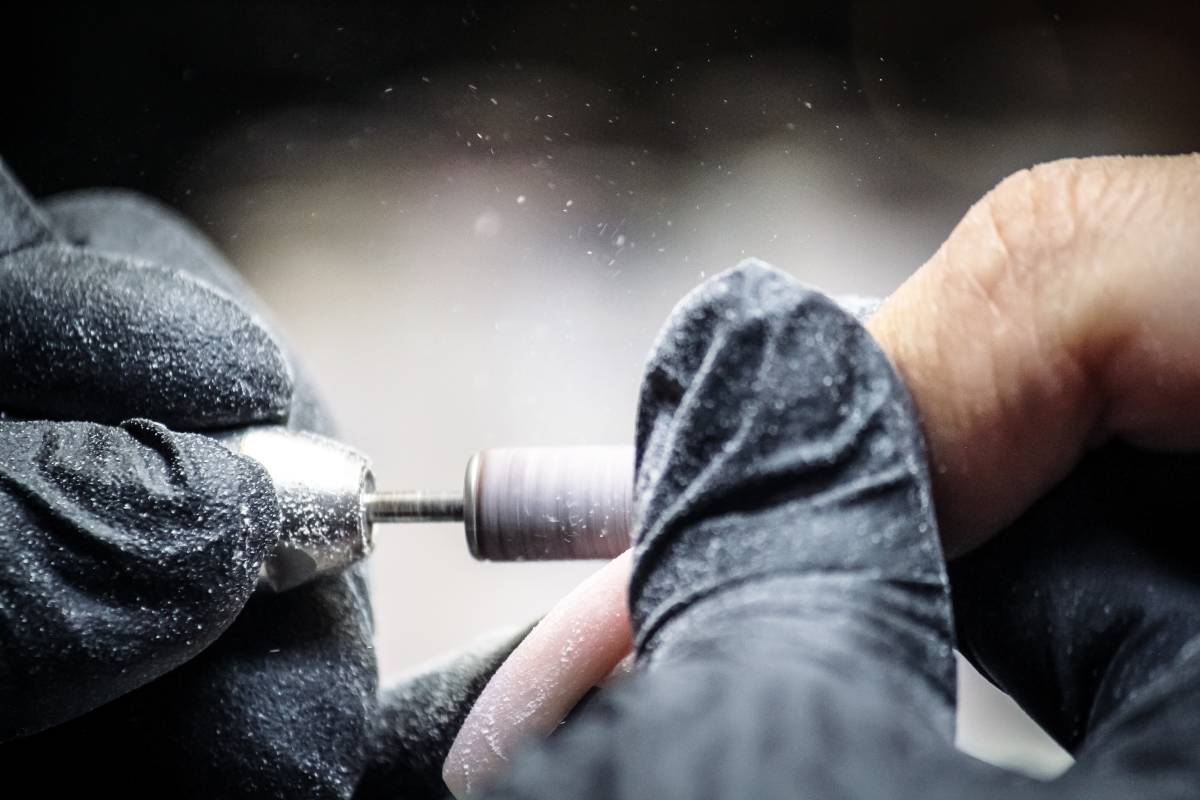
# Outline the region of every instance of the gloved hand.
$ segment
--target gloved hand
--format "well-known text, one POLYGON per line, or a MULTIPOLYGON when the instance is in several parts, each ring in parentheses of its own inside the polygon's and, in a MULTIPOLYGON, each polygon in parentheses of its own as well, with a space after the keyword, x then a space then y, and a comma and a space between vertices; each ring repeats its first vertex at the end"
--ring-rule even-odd
MULTIPOLYGON (((999 536, 950 566, 961 649, 983 673, 1010 695, 1085 766, 1091 761, 1131 765, 1154 763, 1154 780, 1166 783, 1173 768, 1187 768, 1194 779, 1195 764, 1172 761, 1180 753, 1159 746, 1152 760, 1129 756, 1143 741, 1159 744, 1181 711, 1195 708, 1181 703, 1184 694, 1196 694, 1200 675, 1200 548, 1185 526, 1200 513, 1193 488, 1200 479, 1200 457, 1154 454, 1113 443, 1089 456, 1073 473, 999 536)), ((1138 778, 1127 769, 1112 769, 1127 781, 1138 778)), ((1135 790, 1123 796, 1149 796, 1135 790)))
MULTIPOLYGON (((0 768, 12 782, 28 777, 47 794, 80 790, 124 796, 227 797, 443 797, 439 768, 452 738, 478 691, 519 637, 494 641, 405 679, 379 694, 364 568, 330 576, 280 595, 257 593, 245 602, 274 533, 266 524, 240 555, 247 568, 236 587, 201 574, 215 554, 181 547, 189 566, 143 559, 138 575, 168 592, 192 588, 226 616, 194 614, 177 658, 158 661, 165 675, 76 719, 0 747, 0 768), (194 632, 196 620, 213 628, 194 632), (71 769, 59 767, 68 753, 71 769)), ((77 360, 101 359, 89 370, 58 372, 66 384, 90 376, 88 391, 107 421, 134 414, 162 416, 171 426, 204 429, 262 422, 284 422, 293 429, 333 435, 331 420, 296 360, 264 327, 256 298, 214 249, 182 219, 147 199, 120 192, 86 191, 55 198, 44 204, 44 215, 7 180, 7 200, 0 212, 1 253, 63 252, 75 259, 115 264, 111 269, 156 276, 199 297, 200 307, 178 290, 159 309, 140 284, 107 290, 124 304, 97 305, 93 298, 105 285, 77 283, 69 308, 89 307, 94 328, 125 320, 138 332, 134 353, 146 353, 133 365, 120 352, 79 350, 77 360), (230 320, 219 330, 188 328, 193 317, 205 318, 217 303, 230 320), (185 357, 169 363, 145 343, 154 331, 185 357), (183 369, 195 385, 172 392, 157 391, 164 379, 177 380, 183 369), (140 385, 129 375, 155 358, 165 374, 143 369, 140 385), (261 332, 262 346, 251 346, 247 331, 261 332)), ((236 526, 277 516, 269 486, 256 465, 199 436, 170 433, 157 424, 134 423, 139 437, 181 443, 217 459, 190 501, 177 485, 166 484, 193 539, 219 540, 226 509, 233 508, 236 526), (255 479, 250 504, 238 503, 239 469, 255 479)), ((130 626, 124 652, 129 663, 144 664, 146 654, 169 650, 158 629, 158 595, 145 590, 135 595, 140 627, 130 626)), ((42 383, 21 393, 24 416, 71 416, 76 412, 45 390, 57 406, 37 402, 42 387, 63 389, 48 374, 21 378, 42 383)), ((70 616, 69 600, 86 610, 103 583, 79 587, 47 586, 42 605, 70 616)), ((77 665, 76 679, 57 684, 66 699, 91 690, 95 670, 111 655, 97 646, 93 663, 77 665)), ((113 461, 96 459, 76 483, 81 497, 113 482, 113 461)), ((120 505, 95 516, 117 529, 143 509, 120 505)), ((53 327, 43 339, 29 333, 26 346, 47 348, 63 339, 53 327)), ((84 642, 93 642, 94 631, 77 615, 75 631, 84 642)), ((37 702, 46 688, 25 683, 26 701, 37 702)), ((26 280, 29 295, 47 297, 45 285, 26 280)), ((28 635, 53 652, 55 638, 28 635)), ((81 562, 77 573, 87 579, 95 565, 81 562)), ((157 543, 166 524, 145 533, 157 543)), ((86 710, 76 705, 60 719, 86 710)), ((27 370, 23 354, 10 356, 27 370)))
POLYGON ((287 414, 293 383, 281 350, 266 329, 231 298, 181 272, 64 244, 0 163, 0 409, 6 417, 0 421, 0 741, 35 732, 81 714, 145 684, 194 657, 228 627, 252 593, 260 564, 277 534, 278 512, 270 480, 260 467, 202 436, 174 433, 163 426, 192 430, 278 420, 287 414))
POLYGON ((866 330, 829 298, 802 287, 782 273, 751 260, 709 281, 682 301, 664 327, 646 370, 639 404, 636 491, 639 525, 629 600, 641 667, 721 653, 732 661, 761 661, 763 653, 821 643, 823 661, 846 659, 846 668, 878 671, 878 682, 918 699, 930 730, 951 737, 954 675, 948 585, 938 543, 922 441, 906 389, 866 330), (760 640, 742 627, 742 620, 779 615, 770 638, 760 640), (883 641, 875 632, 893 619, 907 619, 883 641), (828 636, 830 615, 844 617, 838 636, 828 636))

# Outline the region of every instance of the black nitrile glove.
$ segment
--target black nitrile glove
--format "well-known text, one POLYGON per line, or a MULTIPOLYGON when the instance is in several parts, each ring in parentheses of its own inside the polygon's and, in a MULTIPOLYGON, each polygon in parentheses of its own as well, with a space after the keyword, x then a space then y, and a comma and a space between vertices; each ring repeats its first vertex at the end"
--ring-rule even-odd
MULTIPOLYGON (((1166 740, 1169 718, 1146 710, 1171 704, 1171 699, 1200 681, 1200 545, 1187 524, 1200 516, 1200 502, 1193 488, 1200 483, 1200 457, 1154 454, 1112 443, 1089 456, 1064 482, 1043 498, 1007 531, 951 566, 962 651, 998 686, 1007 692, 1086 767, 1092 761, 1113 761, 1117 742, 1145 736, 1166 740)), ((1158 753, 1155 771, 1166 776, 1175 761, 1169 750, 1158 753)), ((1190 731, 1173 734, 1194 740, 1199 718, 1190 731)))
POLYGON ((259 567, 277 535, 278 510, 270 481, 261 468, 204 437, 168 431, 273 421, 286 414, 292 382, 281 352, 268 332, 229 297, 173 270, 64 245, 0 163, 0 372, 0 446, 0 741, 35 732, 81 714, 141 686, 195 656, 229 626, 254 589, 259 567))
POLYGON ((781 627, 754 647, 789 648, 785 631, 810 648, 813 621, 827 627, 830 613, 845 617, 836 638, 819 632, 823 659, 837 658, 838 636, 854 646, 856 663, 876 646, 887 652, 868 669, 895 673, 893 688, 922 699, 931 727, 951 738, 954 672, 948 587, 934 520, 923 447, 906 389, 865 329, 827 297, 805 289, 782 273, 750 261, 703 286, 680 304, 663 330, 646 371, 639 408, 636 493, 640 517, 630 602, 642 665, 685 658, 694 650, 727 650, 736 660, 747 636, 734 633, 743 617, 778 615, 781 627), (884 642, 876 638, 890 617, 908 621, 884 642))
MULTIPOLYGON (((192 635, 188 652, 164 667, 191 660, 139 689, 53 729, 0 746, 0 767, 13 782, 28 778, 47 795, 85 789, 94 795, 191 797, 376 797, 442 798, 445 792, 440 779, 441 761, 476 695, 516 641, 507 639, 485 652, 477 649, 378 694, 370 605, 362 567, 279 594, 257 593, 246 603, 253 575, 234 590, 214 580, 197 584, 204 597, 229 614, 208 636, 192 635), (241 609, 234 623, 210 647, 199 651, 241 609), (66 755, 71 768, 59 768, 66 755)), ((258 301, 215 250, 181 218, 152 202, 120 191, 86 191, 55 198, 45 204, 45 216, 12 189, 10 207, 0 212, 0 231, 25 248, 38 243, 97 260, 169 274, 202 298, 225 297, 231 320, 249 321, 262 332, 258 301)), ((217 343, 200 334, 187 349, 212 356, 181 365, 202 385, 176 398, 192 403, 166 419, 174 426, 202 429, 239 423, 284 422, 293 429, 333 435, 330 419, 295 359, 274 347, 274 338, 263 332, 272 347, 237 349, 237 331, 224 331, 217 343), (266 403, 259 357, 274 352, 280 395, 266 403), (217 375, 207 373, 227 344, 231 353, 217 375)), ((118 352, 111 352, 94 369, 91 391, 105 398, 105 419, 163 412, 138 406, 143 398, 118 352), (114 398, 127 397, 135 407, 122 410, 114 398)), ((142 430, 212 453, 237 467, 213 476, 226 497, 243 469, 264 480, 254 463, 231 455, 203 437, 169 433, 147 423, 135 423, 137 436, 154 439, 142 430)), ((189 503, 181 494, 178 511, 192 522, 195 536, 219 537, 222 506, 199 496, 189 503)), ((176 562, 143 563, 143 577, 161 588, 179 589, 176 562)), ((169 647, 148 624, 143 641, 131 633, 131 661, 169 647)), ((77 485, 84 494, 111 482, 110 463, 97 461, 77 485)), ((69 610, 68 599, 91 603, 87 590, 60 595, 58 584, 48 587, 43 606, 69 610)), ((69 699, 89 691, 93 668, 81 664, 78 678, 56 690, 69 699)), ((97 326, 106 325, 113 308, 94 304, 97 291, 80 286, 97 326)), ((247 564, 260 562, 272 538, 266 535, 243 555, 247 564)), ((183 318, 200 313, 186 298, 175 295, 170 307, 183 318)), ((23 388, 22 415, 37 416, 36 393, 23 388)), ((146 303, 135 285, 115 294, 129 304, 146 303)), ((147 614, 157 614, 156 593, 140 593, 147 614)), ((96 632, 76 616, 78 636, 90 642, 96 632)), ((118 513, 102 516, 115 528, 124 526, 118 513)), ((47 689, 26 684, 31 702, 47 689)), ((214 556, 196 551, 192 559, 201 566, 214 556)), ((72 416, 59 398, 56 415, 72 416)), ((163 333, 182 338, 186 330, 172 328, 163 333)), ((34 284, 29 292, 42 297, 46 292, 34 284)), ((146 322, 129 313, 132 326, 146 322)), ((238 526, 245 510, 237 507, 238 526)))
POLYGON ((955 672, 949 594, 932 508, 923 446, 906 389, 866 331, 835 303, 769 268, 749 262, 704 284, 675 310, 652 353, 642 388, 637 435, 637 500, 640 517, 630 600, 639 653, 637 674, 625 685, 604 693, 563 732, 524 755, 489 798, 884 798, 880 790, 910 782, 888 760, 952 751, 955 672))

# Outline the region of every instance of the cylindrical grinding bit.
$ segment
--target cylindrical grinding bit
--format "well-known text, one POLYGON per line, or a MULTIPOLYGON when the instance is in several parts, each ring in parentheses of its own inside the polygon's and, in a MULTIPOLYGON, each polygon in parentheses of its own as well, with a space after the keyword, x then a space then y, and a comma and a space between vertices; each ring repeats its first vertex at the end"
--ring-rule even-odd
POLYGON ((609 559, 629 548, 632 511, 633 455, 632 447, 580 447, 505 448, 480 451, 469 462, 465 482, 463 504, 467 539, 472 555, 479 560, 513 561, 521 560, 609 559))

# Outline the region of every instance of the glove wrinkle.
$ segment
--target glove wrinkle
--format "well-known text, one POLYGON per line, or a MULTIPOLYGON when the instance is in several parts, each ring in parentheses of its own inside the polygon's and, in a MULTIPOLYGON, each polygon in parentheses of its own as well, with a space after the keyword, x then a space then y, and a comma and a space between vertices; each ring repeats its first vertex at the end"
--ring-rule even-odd
POLYGON ((0 689, 0 741, 26 735, 78 715, 133 690, 195 656, 228 627, 253 591, 259 566, 277 534, 278 509, 269 476, 258 465, 200 437, 172 433, 153 423, 141 421, 130 425, 158 445, 148 448, 126 430, 85 423, 0 422, 0 612, 6 637, 0 644, 8 664, 0 689))
MULTIPOLYGON (((147 419, 130 419, 123 422, 118 426, 147 449, 157 453, 161 459, 165 468, 161 474, 173 486, 180 488, 185 484, 187 472, 184 465, 185 452, 179 448, 174 438, 165 427, 147 419)), ((146 471, 145 476, 149 479, 154 473, 146 471)))
POLYGON ((953 697, 952 635, 947 582, 938 544, 922 444, 909 397, 890 364, 859 324, 827 298, 802 288, 778 272, 752 262, 711 280, 677 306, 650 358, 639 409, 639 530, 631 598, 641 658, 651 663, 664 628, 685 622, 691 605, 717 604, 760 582, 777 583, 785 575, 797 582, 833 575, 857 576, 867 596, 909 596, 913 605, 897 601, 888 613, 922 621, 891 646, 912 653, 912 664, 944 710, 953 697))

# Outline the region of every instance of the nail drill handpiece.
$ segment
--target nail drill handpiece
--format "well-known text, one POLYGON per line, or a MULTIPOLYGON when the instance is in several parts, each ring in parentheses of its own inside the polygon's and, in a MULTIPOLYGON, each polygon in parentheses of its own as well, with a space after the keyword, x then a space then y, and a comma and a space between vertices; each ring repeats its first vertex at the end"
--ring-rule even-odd
POLYGON ((263 464, 274 483, 280 507, 281 539, 274 554, 263 565, 259 585, 281 592, 323 574, 339 571, 365 557, 372 549, 374 524, 462 522, 471 554, 477 559, 496 561, 591 559, 613 558, 629 547, 632 522, 633 448, 617 446, 503 448, 480 451, 468 461, 462 492, 376 492, 368 459, 344 445, 320 436, 273 427, 247 429, 222 437, 228 447, 263 464))

